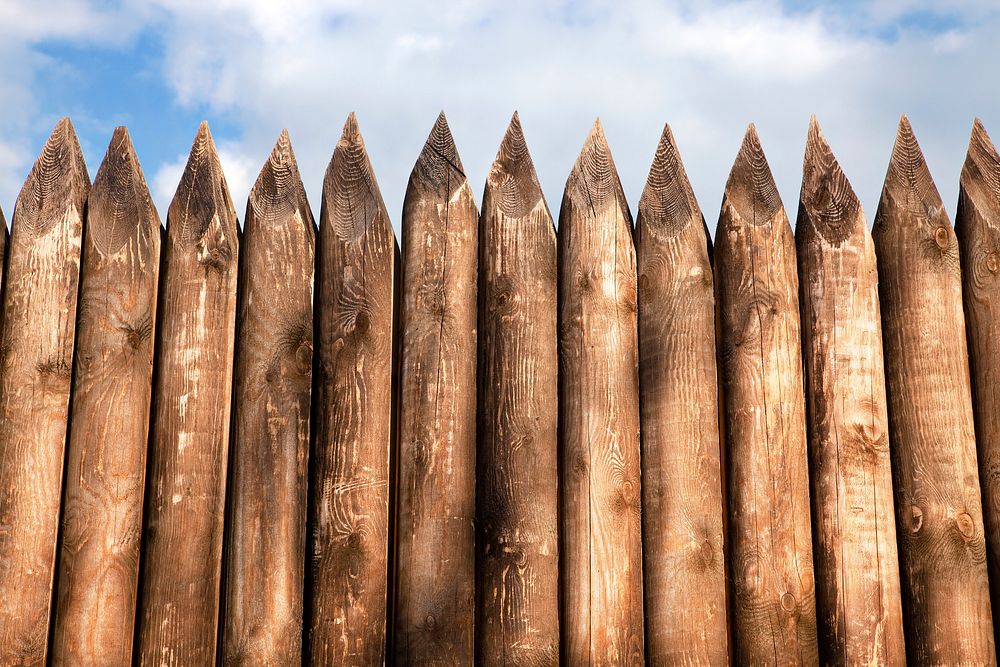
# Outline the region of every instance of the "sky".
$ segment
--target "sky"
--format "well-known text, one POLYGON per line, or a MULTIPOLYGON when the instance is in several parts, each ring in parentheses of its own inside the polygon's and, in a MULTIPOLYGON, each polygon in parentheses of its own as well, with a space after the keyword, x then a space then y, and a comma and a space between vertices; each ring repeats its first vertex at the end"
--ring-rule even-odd
POLYGON ((283 127, 289 130, 311 204, 318 218, 323 175, 348 113, 355 110, 396 233, 408 175, 440 109, 446 113, 474 192, 480 193, 512 112, 518 110, 548 204, 556 216, 565 181, 595 118, 601 117, 633 215, 664 123, 670 124, 710 230, 715 228, 726 179, 748 123, 755 122, 788 213, 794 222, 808 121, 814 113, 870 218, 875 212, 900 113, 907 113, 950 215, 954 215, 959 176, 974 116, 1000 136, 1000 89, 994 72, 1000 59, 1000 10, 992 0, 754 1, 562 0, 440 0, 422 3, 391 0, 0 0, 0 207, 10 220, 19 189, 56 120, 68 114, 76 127, 91 175, 95 175, 115 125, 128 125, 161 218, 165 218, 200 119, 208 119, 241 220, 251 184, 283 127))

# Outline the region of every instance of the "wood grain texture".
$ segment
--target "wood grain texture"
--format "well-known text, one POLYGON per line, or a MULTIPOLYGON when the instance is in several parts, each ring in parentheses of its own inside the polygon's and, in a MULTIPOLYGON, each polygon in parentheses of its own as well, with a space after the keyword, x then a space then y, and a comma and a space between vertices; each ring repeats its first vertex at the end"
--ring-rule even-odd
POLYGON ((226 477, 229 439, 238 256, 238 238, 236 214, 207 123, 202 123, 194 141, 188 162, 168 212, 159 316, 160 323, 155 379, 142 570, 138 643, 140 665, 174 665, 213 664, 216 654, 226 477))
POLYGON ((966 159, 961 175, 955 229, 960 249, 964 300, 980 478, 984 504, 984 521, 992 602, 1000 604, 1000 395, 997 390, 1000 385, 1000 308, 996 304, 1000 286, 1000 158, 980 119, 975 119, 966 159))
POLYGON ((520 665, 538 667, 559 664, 557 433, 558 416, 557 265, 556 233, 524 139, 519 117, 514 115, 487 178, 479 227, 479 387, 477 471, 477 563, 476 664, 483 665, 520 665))
POLYGON ((72 408, 67 456, 52 662, 57 665, 131 665, 139 568, 140 542, 149 419, 160 250, 160 222, 126 127, 117 127, 96 177, 87 204, 78 313, 72 408))
POLYGON ((397 526, 397 582, 394 662, 398 665, 472 665, 473 657, 475 530, 477 260, 478 216, 476 204, 443 112, 434 126, 410 176, 403 207, 402 312, 402 346, 400 372, 400 445, 397 526))
POLYGON ((995 663, 985 544, 968 367, 958 243, 906 116, 901 119, 872 233, 878 258, 879 292, 882 309, 891 448, 904 597, 907 614, 906 634, 908 663, 916 665, 986 665, 995 663))
POLYGON ((313 333, 313 288, 315 249, 315 226, 287 131, 283 131, 249 194, 241 240, 234 391, 234 414, 228 502, 224 597, 223 660, 226 665, 302 665, 302 633, 313 333))
POLYGON ((809 433, 818 618, 822 659, 826 665, 906 665, 895 525, 875 251, 861 205, 813 117, 809 129, 796 229, 809 433))
POLYGON ((714 253, 720 313, 730 538, 730 575, 732 579, 734 612, 733 653, 736 664, 816 664, 818 660, 809 499, 809 489, 795 247, 792 232, 755 129, 750 125, 726 186, 714 253))
POLYGON ((643 548, 647 663, 651 665, 724 665, 728 663, 728 638, 720 448, 714 288, 707 230, 669 126, 665 126, 639 203, 635 234, 638 276, 638 326, 642 456, 643 548))
POLYGON ((644 665, 637 329, 637 278, 631 216, 600 121, 596 121, 569 176, 561 206, 559 227, 560 543, 561 622, 563 634, 563 661, 575 665, 644 665))
POLYGON ((385 659, 387 601, 390 458, 393 394, 394 283, 399 251, 354 114, 350 114, 324 179, 317 271, 317 357, 313 418, 314 462, 310 493, 311 531, 308 659, 313 664, 382 665, 385 659))
POLYGON ((45 665, 56 553, 66 436, 67 432, 84 213, 90 182, 76 136, 68 117, 58 122, 34 165, 17 200, 12 223, 4 301, 4 316, 0 342, 0 592, 0 665, 45 665))

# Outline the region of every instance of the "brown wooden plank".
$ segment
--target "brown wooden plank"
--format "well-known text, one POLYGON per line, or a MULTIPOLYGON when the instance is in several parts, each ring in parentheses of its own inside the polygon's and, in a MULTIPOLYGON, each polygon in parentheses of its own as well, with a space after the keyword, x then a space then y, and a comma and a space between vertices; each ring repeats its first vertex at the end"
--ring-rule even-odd
POLYGON ((13 215, 0 352, 0 592, 0 665, 43 665, 46 659, 69 404, 80 265, 83 218, 90 182, 75 132, 67 117, 58 122, 36 161, 20 193, 13 215))
POLYGON ((226 476, 229 436, 238 252, 237 218, 207 123, 201 123, 184 173, 168 212, 164 275, 161 284, 160 320, 147 498, 140 600, 139 655, 141 665, 212 665, 216 654, 226 476))
POLYGON ((715 302, 708 233, 669 126, 665 126, 639 204, 636 227, 639 303, 638 323, 642 457, 643 544, 647 660, 654 665, 726 665, 728 640, 722 486, 720 453, 715 302))
POLYGON ((995 305, 1000 285, 997 275, 1000 269, 1000 156, 978 117, 974 123, 966 160, 961 175, 955 228, 961 255, 963 289, 978 457, 984 504, 984 518, 990 585, 993 603, 1000 604, 1000 474, 1000 398, 994 389, 1000 381, 1000 309, 995 305))
POLYGON ((283 130, 249 195, 240 250, 239 290, 234 388, 234 412, 226 537, 223 640, 223 659, 226 665, 301 665, 313 331, 313 282, 315 251, 315 227, 288 134, 283 130))
POLYGON ((354 114, 349 116, 326 173, 319 234, 317 278, 317 373, 314 406, 314 467, 310 493, 311 529, 309 625, 309 660, 315 664, 382 665, 385 658, 391 429, 395 275, 398 252, 390 223, 354 114))
POLYGON ((484 665, 557 665, 559 661, 557 417, 558 413, 557 272, 556 232, 525 142, 519 118, 515 112, 487 178, 479 226, 479 387, 477 471, 477 568, 476 663, 484 665))
POLYGON ((631 216, 600 121, 596 121, 569 176, 561 206, 559 229, 559 297, 560 319, 559 379, 560 391, 560 516, 563 658, 571 664, 644 665, 637 329, 637 280, 631 216))
POLYGON ((410 176, 403 207, 402 310, 402 344, 400 368, 400 444, 397 525, 395 661, 397 665, 470 665, 473 661, 475 520, 477 263, 478 215, 476 204, 443 112, 434 126, 410 176))
POLYGON ((834 665, 905 665, 900 584, 892 494, 892 483, 875 250, 862 207, 814 118, 810 125, 805 155, 796 234, 799 269, 813 509, 818 621, 824 663, 834 665))
POLYGON ((730 568, 734 601, 734 657, 737 664, 814 664, 818 661, 810 521, 809 490, 795 248, 793 234, 753 124, 748 129, 727 183, 716 238, 715 259, 720 307, 730 538, 730 568))
POLYGON ((72 408, 67 456, 57 600, 52 656, 53 664, 131 665, 132 655, 151 389, 160 248, 160 222, 126 127, 117 127, 96 177, 87 203, 78 316, 72 408))
POLYGON ((882 308, 891 447, 903 585, 907 598, 907 651, 910 664, 995 664, 995 656, 971 399, 958 243, 906 116, 900 122, 873 230, 880 279, 879 294, 882 308))

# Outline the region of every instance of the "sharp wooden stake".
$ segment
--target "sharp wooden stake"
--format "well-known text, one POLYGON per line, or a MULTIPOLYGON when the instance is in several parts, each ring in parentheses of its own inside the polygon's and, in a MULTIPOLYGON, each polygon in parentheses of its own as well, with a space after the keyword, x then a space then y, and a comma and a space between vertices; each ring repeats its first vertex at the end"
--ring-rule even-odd
POLYGON ((443 112, 436 122, 412 172, 403 205, 402 323, 403 342, 400 375, 400 443, 397 538, 397 573, 395 665, 471 665, 473 660, 476 432, 477 208, 443 112))
POLYGON ((813 509, 817 551, 815 555, 819 631, 824 663, 841 665, 906 665, 894 513, 876 263, 874 248, 862 208, 814 119, 810 123, 796 231, 801 300, 813 509))
POLYGON ((477 520, 478 524, 476 645, 477 665, 555 665, 559 663, 557 436, 558 395, 557 374, 557 257, 555 229, 524 140, 519 118, 515 113, 487 178, 480 221, 479 288, 479 447, 477 453, 477 520))
POLYGON ((383 665, 385 655, 389 525, 389 494, 393 375, 396 242, 354 114, 350 115, 325 175, 319 236, 317 280, 317 371, 314 406, 314 462, 311 486, 311 580, 309 624, 309 662, 320 664, 383 665))
POLYGON ((238 248, 236 215, 207 123, 201 123, 186 168, 168 212, 164 275, 161 284, 160 319, 151 442, 140 600, 139 654, 141 665, 178 664, 213 664, 216 654, 224 511, 230 420, 238 248))
POLYGON ((69 406, 80 265, 83 217, 90 181, 75 133, 68 117, 58 122, 34 165, 17 200, 12 223, 4 301, 0 373, 0 599, 0 665, 45 665, 55 562, 69 406))
POLYGON ((53 664, 75 665, 94 661, 104 665, 131 665, 149 419, 160 246, 160 223, 126 127, 117 127, 88 198, 75 358, 75 373, 63 513, 63 528, 52 656, 53 664))
POLYGON ((234 373, 234 422, 229 485, 223 639, 223 660, 227 665, 302 664, 302 633, 313 328, 313 282, 315 251, 315 226, 287 132, 282 131, 249 196, 241 241, 237 327, 237 352, 234 373))
POLYGON ((967 354, 958 243, 906 116, 901 118, 873 230, 880 281, 894 485, 901 556, 902 583, 908 599, 907 650, 910 664, 994 665, 995 657, 967 354))
POLYGON ((955 229, 960 247, 966 322, 967 327, 979 467, 984 501, 984 516, 992 601, 1000 605, 1000 477, 995 472, 1000 469, 1000 396, 996 395, 994 388, 1000 380, 1000 310, 995 309, 1000 278, 1000 158, 981 121, 975 119, 966 160, 961 176, 955 229))
POLYGON ((597 120, 568 179, 561 207, 559 231, 560 383, 560 470, 561 573, 564 658, 571 664, 644 665, 638 388, 636 259, 632 239, 632 220, 603 131, 597 120))
POLYGON ((720 307, 730 541, 730 568, 734 600, 734 657, 736 664, 815 664, 818 660, 810 520, 809 491, 795 249, 793 234, 753 125, 749 127, 726 187, 716 239, 715 257, 720 307))
POLYGON ((722 665, 728 661, 728 634, 724 550, 724 534, 716 355, 715 302, 707 230, 669 127, 664 128, 639 205, 636 226, 639 303, 638 325, 642 453, 643 544, 647 658, 650 664, 722 665))

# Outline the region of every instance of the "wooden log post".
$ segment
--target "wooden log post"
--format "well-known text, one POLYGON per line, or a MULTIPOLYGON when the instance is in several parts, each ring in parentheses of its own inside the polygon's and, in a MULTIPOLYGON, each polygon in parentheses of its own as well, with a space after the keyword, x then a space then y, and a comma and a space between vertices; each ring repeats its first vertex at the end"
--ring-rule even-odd
POLYGON ((160 319, 147 492, 138 636, 140 665, 213 664, 216 655, 234 343, 238 249, 236 215, 207 123, 202 122, 194 141, 188 162, 168 212, 164 275, 161 282, 160 319))
POLYGON ((283 130, 248 197, 240 253, 236 356, 234 375, 234 415, 228 504, 224 594, 223 661, 228 665, 301 665, 313 331, 313 282, 315 251, 315 227, 288 134, 283 130))
POLYGON ((720 314, 730 539, 730 570, 734 601, 734 657, 736 664, 816 664, 818 660, 810 519, 809 490, 795 248, 794 237, 753 124, 748 129, 727 183, 716 237, 715 260, 720 314))
POLYGON ((402 343, 400 371, 400 448, 396 544, 397 554, 395 653, 393 659, 396 665, 472 665, 473 659, 475 520, 477 263, 478 210, 443 112, 434 126, 410 176, 403 207, 402 314, 402 343))
POLYGON ((385 659, 389 533, 390 458, 393 399, 395 280, 398 249, 355 116, 350 114, 324 178, 317 270, 317 358, 314 401, 314 464, 310 492, 311 532, 308 646, 310 664, 382 665, 385 659))
POLYGON ((813 117, 810 125, 804 161, 796 234, 799 271, 812 489, 819 636, 824 665, 906 665, 896 540, 875 251, 860 203, 813 117))
POLYGON ((20 193, 13 216, 4 299, 3 329, 0 333, 0 521, 0 665, 44 665, 46 661, 69 407, 84 213, 90 182, 75 132, 67 117, 58 122, 36 161, 20 193))
POLYGON ((994 665, 995 655, 967 352, 958 243, 906 116, 900 122, 873 230, 879 273, 879 294, 882 308, 891 447, 903 585, 907 603, 907 652, 909 665, 994 665))
POLYGON ((71 421, 68 444, 52 662, 57 665, 131 665, 139 568, 140 542, 149 419, 161 236, 161 225, 126 127, 117 127, 96 177, 87 204, 78 317, 71 421))
POLYGON ((722 665, 728 662, 728 632, 724 550, 724 534, 716 354, 715 303, 708 233, 669 126, 665 126, 639 203, 635 235, 638 275, 638 325, 642 458, 643 548, 647 661, 653 665, 722 665))
POLYGON ((996 306, 1000 285, 1000 156, 978 117, 974 123, 966 160, 961 175, 955 229, 960 248, 966 324, 967 329, 978 459, 984 504, 984 518, 990 585, 993 603, 1000 604, 1000 473, 1000 398, 995 389, 1000 381, 1000 306, 996 306))
POLYGON ((479 387, 477 471, 477 561, 476 664, 481 665, 512 665, 553 666, 559 664, 557 417, 558 413, 557 274, 556 232, 525 142, 519 118, 515 112, 487 178, 479 227, 479 387))
POLYGON ((561 206, 559 230, 560 408, 561 614, 564 643, 563 660, 571 664, 644 665, 637 329, 637 279, 631 215, 599 119, 594 125, 569 176, 561 206))

